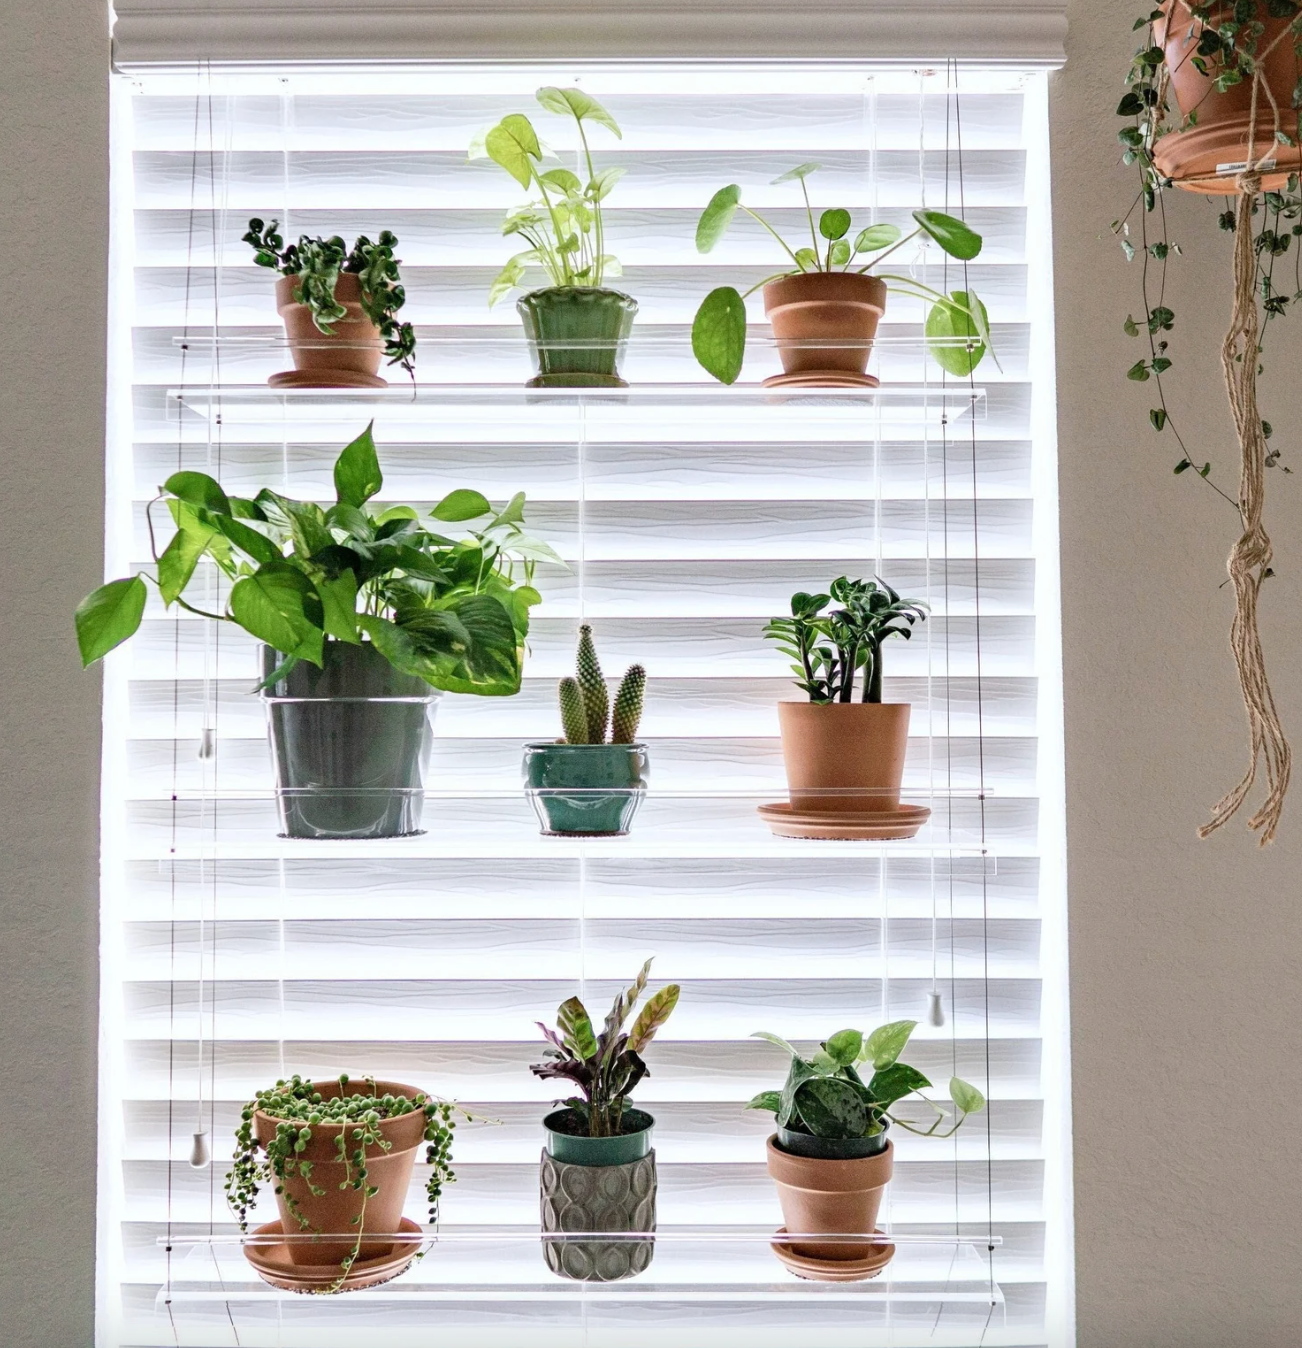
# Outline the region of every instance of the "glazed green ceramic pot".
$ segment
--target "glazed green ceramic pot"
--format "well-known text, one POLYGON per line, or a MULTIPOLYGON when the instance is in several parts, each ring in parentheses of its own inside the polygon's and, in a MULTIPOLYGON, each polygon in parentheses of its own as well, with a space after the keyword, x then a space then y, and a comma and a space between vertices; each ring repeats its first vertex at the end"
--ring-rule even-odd
MULTIPOLYGON (((576 1233, 650 1233, 656 1230, 657 1177, 654 1151, 649 1144, 654 1120, 642 1111, 627 1110, 625 1124, 635 1129, 617 1137, 595 1139, 567 1131, 564 1124, 576 1118, 569 1110, 558 1110, 546 1118, 547 1143, 540 1160, 540 1213, 543 1232, 571 1237, 576 1233)), ((611 1282, 634 1276, 649 1267, 655 1250, 653 1240, 582 1240, 568 1238, 543 1241, 546 1264, 556 1275, 580 1281, 611 1282)))
POLYGON ((528 382, 528 387, 627 387, 619 372, 638 306, 636 301, 621 292, 599 287, 551 287, 531 292, 516 302, 533 357, 536 373, 528 382))
POLYGON ((645 795, 648 760, 645 744, 570 745, 560 741, 526 744, 523 763, 523 779, 544 835, 589 836, 624 836, 645 795))
MULTIPOLYGON (((322 668, 304 661, 263 691, 275 770, 277 800, 284 837, 307 839, 371 839, 421 834, 425 774, 432 747, 434 713, 441 694, 417 677, 398 673, 369 641, 358 646, 328 639, 322 668)), ((271 648, 263 647, 263 676, 268 677, 285 658, 271 648)))

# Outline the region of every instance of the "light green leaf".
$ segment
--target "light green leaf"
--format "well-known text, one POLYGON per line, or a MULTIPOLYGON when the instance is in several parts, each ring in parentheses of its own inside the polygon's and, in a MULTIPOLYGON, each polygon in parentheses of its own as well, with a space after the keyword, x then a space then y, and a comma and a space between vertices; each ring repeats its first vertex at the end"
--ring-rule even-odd
POLYGON ((177 525, 177 531, 157 561, 159 589, 166 605, 170 606, 181 595, 192 576, 199 559, 203 556, 217 531, 213 526, 201 521, 195 508, 182 498, 167 501, 177 525))
POLYGON ((826 239, 830 241, 840 240, 848 233, 851 223, 851 216, 848 210, 840 208, 824 210, 819 219, 819 233, 826 239))
POLYGON ((768 1110, 776 1114, 781 1106, 781 1093, 777 1091, 764 1091, 754 1096, 745 1107, 749 1109, 768 1110))
POLYGON ((278 650, 321 665, 324 633, 308 616, 309 601, 319 608, 320 601, 312 584, 302 572, 288 563, 265 564, 250 576, 239 579, 232 588, 229 601, 231 614, 247 632, 278 650))
POLYGON ((83 668, 100 659, 135 633, 142 619, 147 596, 145 582, 138 576, 108 582, 83 599, 75 611, 75 626, 83 668))
POLYGON ((489 527, 493 528, 504 525, 517 525, 523 523, 526 500, 525 492, 517 492, 503 509, 492 520, 489 527))
POLYGON ((345 568, 333 579, 322 578, 316 579, 315 586, 322 605, 324 631, 328 635, 351 644, 360 644, 357 623, 356 603, 357 595, 357 577, 351 569, 345 568))
POLYGON ((536 253, 532 249, 528 253, 518 254, 509 260, 491 283, 488 294, 488 302, 490 309, 520 284, 525 274, 526 264, 536 260, 536 253))
POLYGON ((834 1061, 843 1066, 850 1066, 857 1061, 863 1046, 863 1032, 853 1029, 846 1029, 836 1033, 826 1041, 826 1051, 834 1061))
POLYGON ((797 263, 803 271, 810 272, 819 270, 819 261, 817 255, 811 247, 803 247, 796 250, 794 256, 797 263))
POLYGON ((459 522, 477 518, 490 513, 492 509, 491 502, 479 492, 469 489, 457 489, 445 495, 442 499, 430 512, 431 517, 446 522, 459 522))
POLYGON ((925 333, 932 356, 949 374, 964 378, 974 370, 987 353, 988 321, 983 303, 971 292, 955 291, 948 300, 939 301, 933 305, 927 315, 925 333), (987 337, 983 341, 983 329, 987 337))
POLYGON ((978 256, 982 248, 982 239, 961 220, 942 212, 931 210, 916 210, 912 213, 916 223, 950 255, 961 260, 970 260, 978 256))
POLYGON ((879 223, 865 228, 856 237, 854 244, 855 254, 878 251, 898 241, 901 236, 901 230, 896 225, 888 223, 879 223))
POLYGON ((579 121, 592 121, 612 131, 617 137, 622 139, 622 132, 612 116, 595 98, 576 88, 562 89, 551 85, 537 90, 536 97, 541 106, 547 110, 562 115, 571 114, 579 121))
POLYGON ((870 1061, 875 1069, 880 1070, 893 1065, 907 1044, 917 1022, 911 1019, 883 1024, 869 1035, 857 1057, 858 1062, 870 1061))
POLYGON ((612 166, 598 171, 591 180, 587 190, 590 197, 598 202, 606 198, 619 180, 624 176, 627 171, 624 167, 612 166))
POLYGON ((579 997, 570 997, 558 1007, 557 1024, 565 1043, 582 1059, 589 1059, 597 1055, 598 1047, 590 1016, 579 997))
POLYGON ((670 984, 660 990, 648 1000, 635 1021, 628 1040, 628 1048, 640 1054, 663 1026, 677 1004, 681 992, 678 984, 670 984))
POLYGON ((746 311, 744 301, 735 288, 726 286, 711 291, 702 302, 693 322, 692 333, 692 350, 698 361, 707 372, 724 384, 732 384, 738 378, 744 361, 746 337, 746 311))
POLYGON ((334 481, 338 502, 360 508, 382 488, 383 480, 372 435, 373 421, 361 434, 342 451, 334 467, 334 481))
POLYGON ((506 550, 512 555, 526 560, 537 561, 562 566, 567 566, 563 558, 549 545, 541 540, 527 537, 510 540, 506 550))
POLYGON ((273 563, 282 560, 282 554, 278 545, 264 534, 233 517, 215 514, 206 516, 206 521, 212 523, 225 538, 259 564, 273 563))
POLYGON ((789 1056, 796 1059, 801 1056, 790 1043, 780 1036, 767 1032, 753 1032, 750 1037, 760 1038, 780 1048, 789 1056))
POLYGON ((582 187, 580 179, 570 170, 563 168, 556 168, 541 175, 541 181, 566 193, 580 191, 582 187))
POLYGON ((490 128, 483 128, 473 135, 467 151, 467 160, 472 161, 489 158, 486 146, 486 138, 490 128))
POLYGON ((610 277, 621 277, 623 273, 622 263, 613 254, 603 254, 598 261, 603 274, 610 277))
POLYGON ((842 267, 849 262, 852 255, 852 250, 849 242, 843 239, 833 243, 830 252, 830 264, 834 267, 842 267))
POLYGON ((697 250, 702 254, 710 252, 722 238, 729 227, 740 201, 741 189, 738 184, 730 184, 718 190, 704 209, 697 225, 695 238, 697 250))
POLYGON ((409 505, 395 505, 389 507, 374 517, 374 522, 377 527, 397 519, 404 519, 418 522, 419 514, 415 508, 409 505))
POLYGON ((535 131, 527 117, 520 114, 510 114, 486 133, 484 145, 488 156, 526 188, 532 184, 534 170, 533 163, 542 159, 542 150, 535 131))
POLYGON ((977 1113, 985 1108, 986 1102, 984 1095, 974 1086, 955 1076, 950 1079, 949 1088, 951 1098, 957 1108, 965 1114, 977 1113))
POLYGON ((169 476, 162 489, 182 501, 219 513, 231 514, 231 504, 225 492, 211 476, 200 472, 182 471, 169 476))
POLYGON ((802 180, 806 178, 812 173, 819 170, 823 165, 816 162, 806 162, 780 175, 772 181, 771 186, 795 180, 802 180))

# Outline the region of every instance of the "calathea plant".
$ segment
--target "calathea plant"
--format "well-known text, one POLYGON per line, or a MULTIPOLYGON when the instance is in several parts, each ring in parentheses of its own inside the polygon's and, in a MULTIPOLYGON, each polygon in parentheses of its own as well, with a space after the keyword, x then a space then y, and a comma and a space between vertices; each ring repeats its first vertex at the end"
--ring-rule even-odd
POLYGON ((879 704, 882 700, 883 662, 882 645, 888 637, 911 638, 913 624, 927 618, 927 605, 921 601, 904 599, 885 582, 856 580, 840 577, 830 585, 830 594, 795 593, 791 601, 791 616, 774 618, 764 627, 764 635, 777 643, 780 650, 791 658, 797 686, 806 692, 813 703, 853 702, 857 675, 863 670, 861 702, 879 704), (829 602, 841 607, 828 609, 829 602))
POLYGON ((677 984, 666 985, 648 999, 628 1032, 622 1028, 646 988, 652 960, 648 958, 632 987, 618 993, 599 1033, 579 997, 569 998, 558 1007, 556 1030, 537 1023, 549 1045, 544 1051, 544 1062, 532 1066, 530 1070, 541 1079, 572 1081, 582 1092, 563 1101, 586 1125, 588 1135, 595 1138, 618 1136, 631 1093, 649 1073, 641 1054, 675 1008, 681 991, 677 984))
POLYGON ((985 1098, 978 1089, 956 1076, 949 1083, 950 1096, 958 1112, 948 1130, 939 1132, 951 1116, 941 1107, 920 1094, 932 1086, 925 1074, 899 1060, 918 1022, 905 1020, 883 1025, 867 1035, 857 1029, 844 1029, 823 1042, 808 1058, 781 1037, 764 1031, 753 1035, 774 1044, 791 1058, 787 1078, 781 1089, 761 1092, 748 1103, 747 1108, 774 1112, 779 1128, 830 1141, 876 1136, 892 1123, 923 1136, 951 1137, 969 1115, 985 1108, 985 1098), (916 1126, 893 1112, 898 1103, 916 1094, 936 1112, 929 1128, 916 1126))
POLYGON ((542 166, 549 153, 526 115, 511 113, 471 144, 470 159, 488 157, 507 172, 526 190, 536 190, 536 199, 509 211, 501 229, 506 237, 518 236, 529 245, 508 261, 489 289, 489 304, 493 305, 522 283, 529 267, 541 267, 553 287, 601 287, 605 278, 622 274, 618 260, 605 251, 603 203, 626 170, 617 166, 596 170, 588 141, 586 123, 600 125, 622 140, 622 133, 614 118, 596 99, 576 88, 543 87, 535 95, 544 110, 573 119, 578 132, 586 181, 563 165, 545 170, 542 166))
POLYGON ((88 596, 76 610, 76 628, 83 664, 95 662, 135 633, 143 617, 148 583, 155 586, 166 604, 242 628, 285 657, 271 679, 282 679, 300 660, 322 666, 325 643, 371 644, 394 668, 445 691, 504 696, 519 691, 530 608, 541 600, 531 582, 537 561, 560 561, 550 548, 524 532, 524 493, 497 510, 480 492, 464 488, 451 491, 424 517, 413 505, 372 506, 384 483, 370 427, 342 451, 334 467, 335 504, 295 501, 267 488, 251 499, 228 495, 210 475, 186 470, 169 477, 146 512, 155 571, 111 581, 88 596), (208 557, 219 571, 226 600, 220 611, 209 611, 186 597, 201 559, 208 557), (156 544, 152 511, 165 501, 176 531, 160 554, 156 544), (478 522, 463 538, 448 537, 438 525, 478 522))
POLYGON ((310 310, 317 329, 328 336, 334 333, 332 324, 346 317, 347 311, 336 299, 336 287, 341 274, 355 274, 359 281, 362 309, 383 337, 388 364, 400 364, 407 373, 414 375, 415 332, 411 322, 399 322, 396 316, 406 298, 394 252, 398 239, 390 230, 382 231, 375 243, 364 235, 358 237, 350 251, 339 235, 328 239, 304 235, 287 246, 279 232, 279 222, 252 218, 243 240, 254 249, 254 262, 297 280, 296 295, 310 310))
POLYGON ((806 162, 773 179, 774 184, 800 181, 811 243, 794 248, 768 221, 741 201, 741 187, 733 183, 717 190, 701 215, 696 230, 697 251, 709 254, 723 238, 739 207, 769 232, 786 255, 788 263, 741 294, 732 286, 717 287, 702 300, 691 329, 693 350, 700 364, 719 381, 730 384, 741 374, 746 342, 746 297, 772 282, 792 276, 820 273, 876 274, 894 292, 923 300, 929 307, 925 325, 930 351, 941 366, 956 376, 968 376, 980 362, 991 343, 986 307, 971 289, 942 294, 906 274, 874 271, 885 259, 919 237, 932 239, 949 255, 965 263, 979 255, 983 239, 958 218, 933 210, 914 210, 915 228, 905 235, 895 224, 880 222, 866 226, 852 236, 852 214, 843 208, 824 209, 815 222, 806 179, 821 166, 806 162))
POLYGON ((580 626, 576 676, 563 678, 559 683, 558 692, 565 743, 571 745, 634 744, 642 712, 646 680, 646 670, 640 663, 630 666, 620 683, 612 707, 589 624, 580 626))

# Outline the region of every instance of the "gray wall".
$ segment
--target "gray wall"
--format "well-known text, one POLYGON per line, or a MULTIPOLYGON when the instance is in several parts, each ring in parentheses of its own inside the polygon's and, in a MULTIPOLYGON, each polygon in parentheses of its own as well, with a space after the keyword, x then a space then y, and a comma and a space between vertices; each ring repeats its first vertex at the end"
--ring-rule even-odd
MULTIPOLYGON (((1146 7, 1128 0, 1079 0, 1071 6, 1068 66, 1052 83, 1067 764, 1079 1342, 1082 1348, 1273 1348, 1302 1343, 1302 1143, 1302 998, 1302 775, 1297 775, 1279 841, 1263 853, 1238 818, 1206 843, 1194 837, 1210 806, 1236 781, 1246 759, 1246 730, 1227 642, 1233 597, 1221 585, 1236 512, 1190 474, 1174 478, 1175 442, 1147 428, 1151 387, 1124 380, 1141 344, 1120 331, 1127 311, 1140 315, 1135 267, 1127 267, 1106 226, 1129 206, 1130 175, 1116 165, 1114 110, 1135 38, 1129 25, 1146 7)), ((1192 448, 1234 495, 1238 481, 1217 353, 1229 314, 1230 244, 1203 197, 1183 196, 1171 206, 1171 232, 1188 254, 1172 266, 1177 397, 1192 448)), ((1298 475, 1269 474, 1267 522, 1276 544, 1276 577, 1263 590, 1263 635, 1280 710, 1302 755, 1302 439, 1297 434, 1302 313, 1270 334, 1261 407, 1298 475)))
POLYGON ((95 1227, 99 675, 81 672, 69 617, 77 601, 101 577, 103 493, 108 158, 107 5, 90 0, 0 0, 0 249, 6 261, 0 331, 0 861, 0 1062, 6 1093, 0 1136, 0 1336, 9 1348, 81 1348, 91 1342, 95 1227), (48 1267, 54 1231, 58 1233, 57 1276, 48 1267))
MULTIPOLYGON (((1261 854, 1240 823, 1201 845, 1193 831, 1242 766, 1246 739, 1225 638, 1231 602, 1220 584, 1235 515, 1199 482, 1171 477, 1172 443, 1146 430, 1147 390, 1121 377, 1136 351, 1119 326, 1134 301, 1134 278, 1105 231, 1129 190, 1108 138, 1137 5, 1116 0, 1075 0, 1068 69, 1052 81, 1067 735, 1079 1326, 1081 1348, 1270 1348, 1299 1342, 1302 1310, 1298 1121, 1302 1054, 1296 957, 1302 938, 1302 780, 1275 848, 1261 854)), ((7 320, 0 325, 0 632, 0 989, 0 1058, 11 1100, 0 1135, 0 1319, 9 1348, 79 1348, 90 1343, 93 1295, 97 677, 77 670, 68 614, 100 575, 107 188, 107 49, 104 8, 91 0, 0 0, 0 234, 7 258, 7 320), (56 1215, 62 1256, 57 1280, 39 1268, 33 1224, 48 1232, 56 1215)), ((1228 245, 1198 198, 1175 208, 1175 233, 1192 255, 1174 269, 1180 364, 1173 385, 1199 448, 1232 483, 1232 451, 1215 355, 1228 309, 1228 245)), ((1302 400, 1285 387, 1302 351, 1302 333, 1273 333, 1265 407, 1299 473, 1269 480, 1279 577, 1266 588, 1264 628, 1276 692, 1302 752, 1302 452, 1287 426, 1302 400)))

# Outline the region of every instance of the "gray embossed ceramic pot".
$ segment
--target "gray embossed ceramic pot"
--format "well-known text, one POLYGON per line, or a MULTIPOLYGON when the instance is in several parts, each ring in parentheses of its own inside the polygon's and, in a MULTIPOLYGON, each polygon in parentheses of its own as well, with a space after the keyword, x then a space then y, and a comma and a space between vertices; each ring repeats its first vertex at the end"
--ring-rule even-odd
MULTIPOLYGON (((627 1109, 621 1134, 608 1138, 592 1138, 582 1134, 580 1118, 567 1108, 551 1113, 544 1121, 547 1138, 540 1165, 541 1226, 544 1234, 605 1233, 650 1233, 656 1230, 657 1175, 651 1137, 654 1119, 641 1110, 627 1109)), ((579 1281, 612 1282, 640 1274, 652 1263, 654 1241, 628 1238, 612 1240, 545 1239, 545 1261, 554 1274, 579 1281)))

